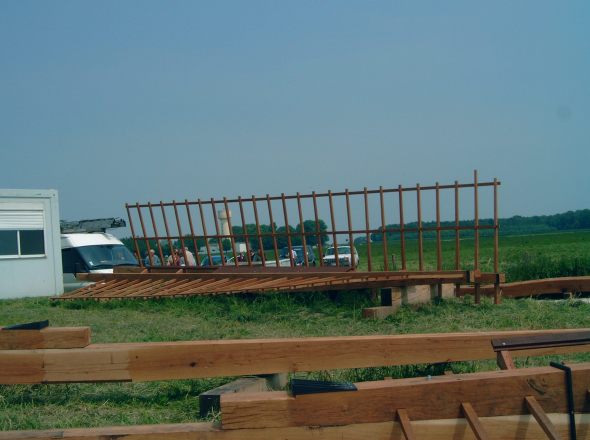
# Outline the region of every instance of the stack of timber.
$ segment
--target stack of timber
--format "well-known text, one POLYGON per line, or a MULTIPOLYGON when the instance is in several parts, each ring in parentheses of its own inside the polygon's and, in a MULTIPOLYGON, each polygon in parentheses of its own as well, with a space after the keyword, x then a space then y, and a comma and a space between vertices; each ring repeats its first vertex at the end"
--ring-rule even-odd
POLYGON ((111 274, 78 274, 78 279, 95 282, 94 284, 54 298, 59 300, 76 299, 139 299, 224 294, 278 292, 334 291, 370 289, 399 286, 457 284, 476 284, 492 282, 498 278, 497 274, 482 273, 478 271, 453 270, 449 271, 402 271, 394 272, 318 271, 300 272, 276 271, 254 272, 250 273, 238 271, 186 271, 182 269, 176 272, 144 271, 140 273, 132 272, 119 272, 111 274))
MULTIPOLYGON (((569 393, 564 371, 550 366, 485 372, 356 383, 356 391, 334 392, 293 396, 284 391, 234 393, 221 396, 221 424, 195 423, 36 431, 18 431, 0 432, 0 439, 141 439, 202 440, 251 439, 376 439, 407 438, 435 439, 507 438, 522 439, 567 438, 572 425, 579 438, 590 439, 590 364, 571 365, 572 388, 569 393), (575 415, 573 426, 568 412, 575 415)), ((562 330, 306 338, 107 344, 72 344, 72 348, 58 347, 32 348, 28 342, 36 335, 24 337, 22 347, 14 337, 0 349, 0 384, 18 384, 119 381, 143 381, 307 371, 489 359, 496 359, 499 351, 517 356, 530 356, 588 351, 590 329, 562 330)), ((58 333, 73 333, 78 329, 52 329, 58 333)), ((86 327, 79 332, 89 335, 86 327)))

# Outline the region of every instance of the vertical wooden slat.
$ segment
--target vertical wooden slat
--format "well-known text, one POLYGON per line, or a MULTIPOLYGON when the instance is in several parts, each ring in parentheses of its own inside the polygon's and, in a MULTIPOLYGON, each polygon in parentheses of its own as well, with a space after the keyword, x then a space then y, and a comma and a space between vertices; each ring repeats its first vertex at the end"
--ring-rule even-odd
POLYGON ((230 234, 230 240, 234 262, 234 266, 235 264, 236 268, 239 264, 236 251, 235 243, 234 234, 231 221, 230 211, 228 205, 227 199, 228 198, 224 197, 223 198, 224 207, 228 223, 228 226, 230 234))
POLYGON ((419 268, 420 272, 424 270, 423 245, 423 231, 422 226, 421 203, 421 193, 420 184, 416 184, 417 204, 417 214, 418 236, 418 248, 419 268))
POLYGON ((478 440, 487 440, 489 437, 486 431, 478 417, 472 405, 468 401, 461 404, 462 411, 472 430, 478 440))
POLYGON ((174 199, 172 203, 176 220, 177 229, 179 237, 179 240, 181 244, 181 248, 183 255, 185 263, 185 266, 188 266, 188 261, 187 256, 186 249, 182 232, 180 219, 178 211, 177 204, 175 200, 174 199))
POLYGON ((127 202, 125 205, 129 221, 130 229, 132 236, 136 253, 138 259, 138 263, 140 266, 144 266, 142 257, 139 249, 138 242, 138 237, 136 236, 134 227, 130 211, 129 205, 127 202))
MULTIPOLYGON (((166 234, 166 239, 168 243, 170 252, 171 256, 173 252, 172 236, 171 238, 171 236, 167 220, 167 217, 165 211, 164 205, 162 201, 160 201, 160 205, 162 216, 164 223, 166 234)), ((166 265, 163 259, 162 262, 162 266, 166 265)))
POLYGON ((211 266, 213 262, 209 243, 209 238, 207 230, 205 218, 203 210, 202 203, 200 197, 197 201, 202 225, 204 235, 206 250, 208 258, 209 264, 211 266))
POLYGON ((273 246, 276 264, 277 267, 280 267, 279 260, 280 260, 279 255, 277 242, 276 231, 272 209, 272 206, 269 193, 266 196, 269 215, 270 224, 273 241, 273 246))
POLYGON ((411 423, 409 416, 406 409, 398 409, 396 412, 398 421, 400 425, 403 434, 406 440, 412 440, 416 439, 411 423))
MULTIPOLYGON (((157 231, 157 228, 153 211, 153 207, 151 203, 152 202, 148 202, 148 212, 149 212, 152 225, 154 232, 154 236, 156 241, 156 245, 158 249, 158 254, 160 257, 161 265, 165 265, 165 264, 162 247, 161 247, 159 235, 157 231)), ((153 263, 151 257, 150 258, 150 264, 153 265, 153 263)))
POLYGON ((309 267, 309 264, 307 252, 306 239, 304 227, 304 223, 302 211, 301 200, 300 193, 298 192, 296 193, 298 210, 300 224, 302 244, 303 246, 304 259, 304 263, 305 267, 309 267))
MULTIPOLYGON (((494 214, 494 271, 497 275, 499 272, 499 229, 498 206, 498 183, 497 178, 494 178, 493 184, 494 214)), ((498 275, 497 279, 494 285, 494 304, 500 304, 501 300, 501 289, 498 275)))
POLYGON ((534 396, 526 396, 525 399, 526 405, 529 411, 537 421, 547 436, 552 440, 557 440, 561 439, 561 437, 553 424, 546 414, 542 407, 539 403, 534 396))
MULTIPOLYGON (((477 170, 474 170, 474 270, 477 272, 479 269, 479 221, 478 198, 478 179, 477 170)), ((474 287, 475 291, 475 303, 478 304, 480 303, 480 283, 475 283, 474 287)))
POLYGON ((323 247, 321 231, 319 220, 317 203, 317 199, 316 192, 313 190, 312 195, 314 211, 314 215, 316 226, 317 243, 318 249, 320 266, 323 266, 323 247))
POLYGON ((516 368, 512 357, 509 351, 505 350, 502 350, 497 352, 497 363, 501 370, 515 369, 516 368))
POLYGON ((243 230, 243 234, 245 242, 246 248, 246 254, 247 261, 249 266, 251 266, 252 261, 251 260, 251 256, 249 239, 249 235, 247 229, 247 224, 246 226, 244 211, 243 206, 243 202, 241 196, 238 197, 238 202, 240 211, 241 221, 243 230))
POLYGON ((187 213, 187 216, 191 233, 192 238, 194 247, 194 253, 196 266, 200 266, 200 261, 198 243, 198 239, 195 233, 194 227, 193 225, 192 216, 190 212, 190 208, 189 203, 187 199, 185 199, 185 205, 187 213))
POLYGON ((400 229, 400 238, 401 256, 402 270, 407 270, 406 263, 406 252, 405 231, 404 233, 405 226, 404 219, 403 196, 403 190, 402 185, 398 185, 399 207, 400 229))
POLYGON ((256 227, 259 245, 260 259, 261 257, 262 262, 262 266, 265 267, 266 265, 266 261, 264 248, 259 219, 256 201, 256 197, 252 194, 252 201, 255 218, 256 227))
MULTIPOLYGON (((214 198, 211 198, 210 201, 212 209, 215 227, 218 245, 220 254, 221 264, 223 266, 225 266, 225 252, 223 248, 223 242, 219 228, 218 218, 217 215, 216 204, 214 198)), ((211 265, 213 265, 213 261, 210 261, 211 265)))
POLYGON ((149 251, 150 247, 149 241, 147 237, 147 233, 145 227, 141 210, 139 203, 136 203, 136 207, 138 211, 138 215, 140 222, 140 224, 144 238, 146 245, 146 250, 148 258, 150 262, 150 266, 153 266, 153 260, 149 251))
POLYGON ((383 186, 380 186, 379 192, 380 196, 381 221, 382 229, 383 252, 384 264, 384 270, 387 271, 389 270, 388 257, 387 241, 386 232, 386 222, 385 218, 384 197, 383 186))
POLYGON ((372 271, 372 267, 371 244, 371 239, 370 224, 368 204, 368 194, 367 187, 364 187, 364 198, 365 220, 365 228, 367 243, 367 255, 368 271, 372 271))
POLYGON ((330 189, 328 192, 329 201, 330 215, 332 228, 333 242, 335 260, 335 264, 338 268, 340 266, 339 261, 338 247, 335 220, 333 205, 333 197, 332 192, 330 189))
POLYGON ((295 262, 292 255, 292 244, 290 231, 288 217, 285 195, 283 192, 281 196, 282 205, 285 224, 285 231, 287 239, 288 247, 288 251, 290 263, 290 266, 293 267, 295 266, 295 262))
POLYGON ((458 181, 455 181, 455 186, 454 190, 455 198, 455 269, 460 271, 460 264, 461 266, 460 257, 460 220, 459 197, 459 186, 458 181))
MULTIPOLYGON (((437 263, 437 270, 440 271, 442 270, 442 243, 441 234, 440 211, 440 191, 439 182, 436 182, 435 188, 436 206, 436 237, 437 245, 436 243, 437 263)), ((437 283, 437 289, 438 297, 442 299, 443 295, 443 287, 441 283, 437 283)))
POLYGON ((442 270, 442 242, 441 238, 440 207, 440 193, 439 182, 436 182, 435 187, 436 187, 435 191, 436 201, 436 248, 437 266, 437 270, 440 271, 442 270))
POLYGON ((478 175, 477 170, 474 170, 474 236, 474 269, 477 270, 479 269, 479 221, 478 198, 478 175))
POLYGON ((345 193, 347 216, 347 222, 349 234, 348 241, 349 239, 349 244, 351 248, 351 267, 354 267, 354 263, 355 259, 354 257, 356 250, 354 247, 352 231, 353 230, 352 225, 349 190, 346 188, 345 193))

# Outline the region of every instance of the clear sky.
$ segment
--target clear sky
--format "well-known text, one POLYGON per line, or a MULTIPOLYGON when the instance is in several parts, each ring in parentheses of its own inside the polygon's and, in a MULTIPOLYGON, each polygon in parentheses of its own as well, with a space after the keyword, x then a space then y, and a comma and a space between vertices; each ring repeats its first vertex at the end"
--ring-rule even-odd
POLYGON ((546 214, 590 207, 590 1, 577 1, 209 1, 48 1, 4 0, 0 2, 0 188, 54 188, 59 191, 62 219, 125 216, 124 202, 151 202, 242 195, 256 195, 398 186, 470 180, 476 168, 482 180, 501 179, 500 216, 546 214))

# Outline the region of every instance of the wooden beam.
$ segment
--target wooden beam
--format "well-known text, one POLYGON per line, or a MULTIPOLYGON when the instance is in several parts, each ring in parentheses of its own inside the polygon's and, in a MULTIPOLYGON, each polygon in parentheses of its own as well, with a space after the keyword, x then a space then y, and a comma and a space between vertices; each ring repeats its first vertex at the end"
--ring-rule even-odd
POLYGON ((537 421, 543 430, 551 440, 559 440, 562 438, 557 431, 555 427, 550 420, 540 404, 534 396, 526 396, 525 400, 527 408, 537 421))
MULTIPOLYGON (((232 376, 354 368, 358 368, 488 359, 495 359, 490 340, 494 338, 551 333, 558 334, 572 330, 547 330, 543 331, 525 331, 431 334, 301 338, 199 341, 108 344, 92 344, 85 348, 76 349, 28 350, 0 350, 0 384, 18 384, 113 381, 141 381, 232 376)), ((588 346, 571 346, 518 351, 521 356, 542 355, 586 351, 588 346)))
MULTIPOLYGON (((211 423, 195 423, 85 428, 22 431, 0 431, 0 440, 97 440, 114 439, 137 440, 256 440, 264 439, 273 440, 356 440, 360 439, 387 440, 402 438, 403 433, 398 422, 389 422, 315 428, 311 427, 296 427, 234 430, 220 430, 211 423)), ((545 440, 546 436, 532 416, 528 415, 483 418, 479 419, 493 440, 545 440)), ((473 436, 465 419, 455 419, 416 421, 411 423, 416 438, 423 440, 472 440, 473 436)), ((548 417, 561 435, 567 439, 569 426, 567 414, 549 414, 548 417)), ((578 431, 587 433, 590 429, 590 414, 580 414, 576 416, 578 431)))
POLYGON ((199 396, 199 414, 201 418, 206 418, 210 412, 219 411, 220 407, 220 396, 224 394, 242 392, 260 392, 269 390, 268 389, 267 379, 260 377, 242 377, 228 383, 202 393, 199 396))
POLYGON ((516 368, 511 355, 509 351, 498 351, 497 354, 497 363, 499 367, 503 370, 511 369, 515 369, 516 368))
MULTIPOLYGON (((533 280, 499 284, 503 297, 513 297, 511 298, 534 296, 545 294, 558 294, 564 292, 590 292, 590 276, 583 276, 581 277, 567 277, 533 280)), ((490 296, 496 294, 496 286, 490 284, 481 286, 479 291, 483 295, 490 296)), ((476 290, 472 287, 466 287, 462 286, 457 292, 457 296, 462 296, 468 294, 473 295, 476 290)))
POLYGON ((462 411, 471 428, 475 435, 478 440, 488 440, 489 437, 479 418, 472 405, 468 402, 463 402, 461 405, 462 411))
POLYGON ((395 412, 397 412, 397 418, 401 429, 404 436, 406 440, 415 440, 416 438, 413 431, 411 422, 407 413, 406 409, 399 409, 395 412))
MULTIPOLYGON (((522 414, 525 409, 523 402, 524 396, 533 396, 542 403, 548 412, 568 412, 563 372, 551 367, 534 368, 441 376, 356 383, 357 391, 302 395, 293 397, 284 392, 259 393, 226 395, 221 397, 222 423, 223 429, 234 429, 297 426, 323 426, 344 425, 352 423, 377 423, 391 419, 391 408, 405 408, 412 421, 462 417, 461 402, 477 402, 477 413, 483 417, 522 414)), ((586 391, 590 382, 590 364, 579 364, 572 367, 574 390, 574 402, 579 409, 586 399, 586 391)))
POLYGON ((91 332, 89 327, 47 327, 40 330, 5 330, 0 327, 0 350, 46 349, 77 348, 85 347, 90 344, 90 336, 91 332))

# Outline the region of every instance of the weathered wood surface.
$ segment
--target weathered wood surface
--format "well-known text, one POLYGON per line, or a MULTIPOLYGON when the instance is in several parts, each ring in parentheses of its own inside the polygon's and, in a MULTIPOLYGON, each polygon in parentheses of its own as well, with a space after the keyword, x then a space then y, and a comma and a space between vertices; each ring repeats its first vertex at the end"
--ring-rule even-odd
MULTIPOLYGON (((462 402, 470 402, 479 417, 488 417, 521 414, 526 413, 525 396, 534 396, 546 413, 567 413, 567 403, 563 371, 550 367, 533 368, 476 373, 437 376, 429 378, 415 378, 356 383, 357 391, 326 393, 293 397, 283 392, 224 395, 221 399, 223 429, 235 429, 298 426, 330 426, 360 423, 375 423, 391 420, 393 411, 399 408, 405 409, 411 421, 462 417, 462 402)), ((578 364, 572 366, 575 408, 579 411, 588 411, 587 391, 590 386, 590 364, 578 364)))
MULTIPOLYGON (((583 276, 581 277, 570 277, 552 278, 508 283, 504 283, 500 285, 503 297, 513 297, 511 298, 534 296, 545 294, 556 294, 564 292, 590 292, 590 276, 583 276)), ((480 287, 480 292, 486 296, 490 296, 494 294, 494 285, 486 285, 480 287)), ((458 297, 468 294, 474 295, 474 287, 461 287, 457 293, 458 297)))
MULTIPOLYGON (((223 430, 215 428, 211 423, 196 423, 161 425, 124 426, 81 429, 70 429, 27 431, 10 431, 0 432, 0 440, 112 440, 116 439, 135 440, 311 440, 358 440, 362 439, 383 440, 402 439, 403 435, 399 423, 390 422, 328 427, 297 427, 235 430, 223 430)), ((547 440, 546 435, 531 415, 479 418, 492 440, 547 440)), ((412 421, 412 429, 416 438, 422 440, 474 440, 474 435, 465 419, 445 419, 447 420, 412 421)), ((577 414, 576 419, 578 440, 590 440, 590 414, 577 414)), ((563 438, 568 438, 569 426, 567 414, 548 414, 549 418, 563 438)))
MULTIPOLYGON (((542 330, 538 331, 524 331, 368 336, 201 341, 110 344, 92 344, 85 348, 61 350, 0 350, 0 384, 18 384, 113 381, 141 381, 231 376, 340 369, 487 359, 496 359, 490 342, 492 338, 569 332, 573 330, 542 330)), ((521 356, 587 351, 589 346, 572 346, 518 351, 521 356)))
POLYGON ((49 327, 39 330, 5 330, 0 327, 0 350, 31 349, 40 349, 81 348, 89 345, 91 332, 89 327, 49 327))
POLYGON ((244 293, 322 291, 333 291, 367 289, 381 287, 404 286, 449 283, 459 284, 498 278, 496 274, 488 274, 477 271, 427 271, 343 272, 261 272, 257 273, 216 271, 207 273, 181 272, 169 273, 143 273, 80 274, 78 278, 95 282, 95 284, 52 298, 61 300, 72 299, 103 299, 171 297, 183 296, 244 293))

